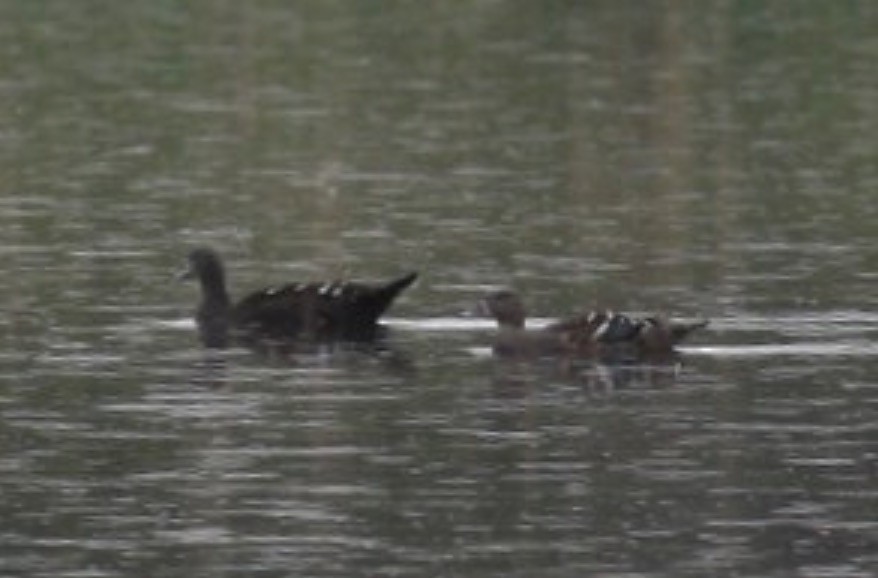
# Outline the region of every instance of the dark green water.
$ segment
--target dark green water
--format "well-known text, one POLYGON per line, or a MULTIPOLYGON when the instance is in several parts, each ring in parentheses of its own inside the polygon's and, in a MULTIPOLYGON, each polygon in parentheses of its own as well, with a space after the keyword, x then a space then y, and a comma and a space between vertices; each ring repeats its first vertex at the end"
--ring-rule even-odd
POLYGON ((878 250, 878 75, 878 9, 870 2, 453 2, 168 2, 7 2, 0 12, 0 575, 38 577, 218 576, 691 577, 873 577, 878 570, 878 250), (212 244, 226 256, 235 294, 273 282, 336 277, 383 278, 415 267, 423 277, 391 312, 395 356, 320 355, 285 364, 237 351, 208 360, 189 319, 197 294, 172 280, 191 246, 212 244), (714 324, 687 347, 683 369, 601 367, 571 375, 552 367, 506 366, 480 354, 491 341, 485 325, 458 316, 489 286, 521 289, 537 317, 554 317, 589 305, 710 317, 714 324))

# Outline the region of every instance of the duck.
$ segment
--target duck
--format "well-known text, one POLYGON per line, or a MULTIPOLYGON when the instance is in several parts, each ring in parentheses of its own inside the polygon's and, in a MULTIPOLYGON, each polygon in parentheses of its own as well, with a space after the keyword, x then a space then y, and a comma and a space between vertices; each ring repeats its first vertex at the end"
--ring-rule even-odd
POLYGON ((499 330, 493 346, 494 354, 500 357, 585 357, 613 361, 668 357, 675 355, 677 345, 695 331, 708 326, 708 319, 689 322, 671 320, 663 316, 634 317, 609 310, 592 310, 564 318, 540 329, 526 328, 527 315, 523 300, 514 290, 503 289, 489 294, 478 302, 477 313, 496 319, 499 330))
POLYGON ((234 342, 250 345, 261 342, 302 340, 323 342, 332 341, 373 341, 379 334, 379 319, 390 307, 399 294, 418 278, 418 273, 410 272, 383 283, 369 283, 353 281, 340 281, 292 283, 256 290, 234 303, 229 294, 223 262, 216 250, 206 247, 192 249, 188 255, 186 268, 177 277, 182 280, 198 280, 201 291, 201 300, 195 311, 195 319, 201 341, 207 348, 224 348, 234 342))

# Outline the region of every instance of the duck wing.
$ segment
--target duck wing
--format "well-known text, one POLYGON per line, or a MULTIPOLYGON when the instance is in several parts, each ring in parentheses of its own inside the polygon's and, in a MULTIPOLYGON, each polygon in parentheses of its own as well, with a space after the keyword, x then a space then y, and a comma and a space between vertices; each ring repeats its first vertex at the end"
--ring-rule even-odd
POLYGON ((371 284, 356 282, 297 283, 262 290, 249 294, 235 306, 233 314, 235 326, 249 335, 281 339, 307 338, 320 340, 339 339, 351 340, 372 339, 376 333, 378 319, 390 306, 397 296, 417 279, 417 274, 411 273, 383 284, 371 284))
POLYGON ((598 310, 577 315, 557 322, 548 326, 547 331, 568 335, 570 339, 579 342, 591 341, 604 344, 612 344, 629 343, 636 340, 644 324, 642 320, 608 310, 598 310))

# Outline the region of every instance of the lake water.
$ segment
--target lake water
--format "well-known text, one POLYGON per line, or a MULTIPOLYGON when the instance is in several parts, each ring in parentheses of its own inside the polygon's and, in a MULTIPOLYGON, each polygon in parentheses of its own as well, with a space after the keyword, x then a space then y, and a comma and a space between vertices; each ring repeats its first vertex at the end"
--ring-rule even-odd
POLYGON ((871 2, 453 2, 85 2, 9 2, 0 7, 0 299, 0 576, 59 578, 258 576, 369 577, 874 577, 878 571, 878 162, 877 5, 871 2), (423 277, 391 310, 392 349, 379 355, 331 351, 282 361, 238 350, 209 354, 199 346, 191 319, 197 291, 172 279, 190 248, 210 244, 225 255, 235 295, 273 282, 344 277, 378 279, 416 268, 423 277), (681 367, 564 367, 501 363, 490 357, 491 326, 462 315, 489 288, 520 289, 537 319, 594 306, 713 319, 684 349, 681 367))

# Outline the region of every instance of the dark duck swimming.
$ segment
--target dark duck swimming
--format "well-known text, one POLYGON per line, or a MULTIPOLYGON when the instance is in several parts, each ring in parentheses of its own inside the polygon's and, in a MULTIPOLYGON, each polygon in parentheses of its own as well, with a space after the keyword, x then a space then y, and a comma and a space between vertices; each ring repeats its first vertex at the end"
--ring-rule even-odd
POLYGON ((478 309, 479 313, 493 318, 497 321, 499 329, 493 348, 496 355, 503 357, 550 357, 554 356, 594 358, 609 361, 647 359, 669 357, 675 354, 675 347, 693 332, 708 325, 708 321, 686 322, 671 320, 661 316, 634 317, 606 310, 588 311, 565 318, 540 329, 526 329, 526 311, 522 300, 518 294, 510 290, 501 290, 489 294, 479 302, 478 309))
POLYGON ((201 300, 195 312, 195 318, 202 343, 207 347, 220 348, 228 346, 233 342, 248 345, 269 341, 366 341, 375 339, 379 333, 379 319, 392 304, 399 294, 416 280, 418 274, 413 272, 387 282, 374 284, 349 281, 294 283, 261 289, 248 294, 236 303, 231 299, 227 288, 224 266, 217 252, 209 248, 197 248, 188 254, 188 268, 180 275, 180 279, 197 279, 201 288, 201 300))

